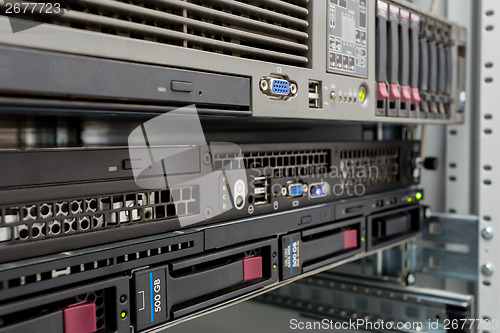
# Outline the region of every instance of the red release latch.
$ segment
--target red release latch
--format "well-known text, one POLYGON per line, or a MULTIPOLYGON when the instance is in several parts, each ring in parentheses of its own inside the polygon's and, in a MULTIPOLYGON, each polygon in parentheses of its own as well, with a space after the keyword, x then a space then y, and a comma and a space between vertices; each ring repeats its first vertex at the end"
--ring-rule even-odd
POLYGON ((350 230, 345 230, 343 231, 344 241, 344 249, 356 248, 357 246, 357 239, 358 241, 357 234, 357 230, 355 229, 348 229, 350 230))
POLYGON ((260 256, 255 255, 251 256, 245 257, 241 259, 243 263, 243 281, 245 281, 262 277, 262 257, 260 256))
POLYGON ((410 88, 409 86, 401 86, 401 100, 406 101, 411 101, 412 97, 411 95, 410 88))
POLYGON ((412 103, 417 103, 421 102, 421 97, 419 92, 419 88, 413 87, 411 89, 412 103))
POLYGON ((401 98, 401 95, 400 90, 398 84, 390 84, 389 92, 389 96, 391 101, 396 100, 401 98))
POLYGON ((377 98, 380 100, 385 99, 389 97, 389 94, 387 88, 387 84, 383 82, 378 82, 377 85, 377 98))
POLYGON ((63 314, 64 326, 64 333, 89 333, 97 331, 96 324, 96 310, 95 303, 89 300, 85 301, 73 304, 67 306, 62 309, 63 314))

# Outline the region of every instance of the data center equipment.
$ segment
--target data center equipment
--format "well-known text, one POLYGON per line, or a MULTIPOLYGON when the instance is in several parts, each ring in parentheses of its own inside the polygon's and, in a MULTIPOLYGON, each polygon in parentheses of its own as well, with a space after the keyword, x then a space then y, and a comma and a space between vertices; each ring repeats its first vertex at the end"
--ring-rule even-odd
POLYGON ((313 274, 342 262, 360 258, 371 252, 368 244, 376 240, 385 248, 416 236, 421 230, 426 208, 417 201, 399 201, 395 208, 374 209, 372 202, 385 196, 408 197, 415 195, 415 189, 408 188, 385 193, 347 199, 342 202, 331 202, 269 214, 259 217, 245 218, 177 231, 85 248, 0 264, 0 282, 2 286, 0 313, 2 320, 0 332, 13 332, 20 329, 33 332, 39 326, 51 327, 52 332, 71 332, 72 327, 86 325, 99 332, 125 332, 132 328, 135 333, 155 328, 172 325, 196 315, 201 311, 207 311, 277 287, 287 281, 299 279, 303 276, 313 274), (383 212, 374 214, 359 210, 351 217, 336 216, 336 212, 347 203, 383 212), (370 232, 366 224, 371 215, 383 226, 383 231, 370 232))
POLYGON ((335 0, 259 1, 215 1, 148 0, 134 1, 90 0, 66 1, 59 10, 49 11, 43 6, 32 12, 17 10, 23 1, 12 0, 2 3, 0 48, 3 66, 0 105, 10 110, 39 113, 59 111, 68 106, 81 112, 106 112, 162 113, 178 106, 196 103, 202 113, 247 117, 369 121, 396 123, 459 123, 463 121, 466 100, 465 81, 465 66, 467 45, 465 29, 402 1, 335 0))
MULTIPOLYGON (((425 124, 461 124, 466 117, 466 67, 468 44, 465 28, 401 0, 76 0, 46 3, 20 0, 0 1, 0 120, 0 140, 16 138, 0 146, 0 333, 27 332, 75 333, 156 332, 251 298, 339 321, 355 318, 394 320, 408 318, 473 319, 473 297, 402 287, 419 267, 448 277, 457 270, 429 269, 448 248, 460 248, 453 258, 466 255, 450 230, 457 226, 473 231, 473 223, 445 223, 423 203, 426 188, 422 185, 423 169, 436 169, 438 158, 425 158, 425 124), (360 269, 359 263, 396 246, 402 268, 392 265, 397 274, 349 276, 341 270, 360 269), (421 233, 429 249, 421 247, 427 262, 415 260, 413 243, 421 233), (431 230, 445 231, 449 237, 435 237, 431 230), (178 113, 194 104, 196 113, 178 113), (378 283, 384 279, 401 285, 378 283)), ((475 245, 464 238, 461 242, 473 249, 475 245)), ((466 278, 474 279, 472 269, 466 278)))
POLYGON ((416 141, 347 142, 282 144, 241 144, 237 153, 232 146, 222 145, 209 151, 208 146, 133 148, 34 149, 23 151, 4 151, 0 153, 2 159, 11 161, 0 165, 0 172, 5 175, 0 192, 1 212, 1 261, 5 261, 66 250, 181 229, 186 227, 310 206, 338 200, 340 208, 335 214, 338 219, 398 206, 411 200, 420 201, 422 192, 415 190, 408 194, 377 198, 370 203, 351 206, 340 200, 399 189, 419 184, 420 143, 416 141), (134 177, 132 160, 137 150, 145 154, 156 154, 155 150, 173 156, 161 160, 165 168, 147 178, 156 184, 165 183, 165 170, 168 177, 168 187, 155 190, 140 187, 134 177), (240 193, 236 191, 240 186, 248 189, 240 193))

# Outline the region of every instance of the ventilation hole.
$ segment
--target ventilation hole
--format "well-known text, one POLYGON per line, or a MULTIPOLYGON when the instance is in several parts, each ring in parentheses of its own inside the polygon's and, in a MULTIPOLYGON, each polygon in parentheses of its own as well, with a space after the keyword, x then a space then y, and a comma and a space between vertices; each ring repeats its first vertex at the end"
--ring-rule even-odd
POLYGON ((96 323, 96 328, 99 330, 103 328, 104 326, 104 320, 102 319, 98 319, 96 323))
POLYGON ((486 32, 487 31, 491 31, 494 30, 494 26, 493 25, 489 25, 485 27, 486 32))
POLYGON ((24 228, 20 230, 19 233, 20 238, 24 240, 29 238, 29 230, 26 228, 24 228))
POLYGON ((492 220, 491 216, 485 215, 484 217, 483 215, 483 220, 489 222, 492 220))
POLYGON ((494 15, 494 11, 492 10, 488 10, 485 12, 486 16, 490 16, 494 15))
POLYGON ((80 222, 80 226, 82 230, 87 230, 90 226, 89 220, 86 218, 82 218, 80 222))
POLYGON ((494 117, 490 114, 486 114, 485 116, 484 114, 484 118, 487 120, 490 120, 494 117))
POLYGON ((87 299, 93 302, 94 302, 96 298, 94 294, 92 293, 88 295, 87 299))
POLYGON ((493 63, 491 62, 487 62, 486 64, 485 62, 485 67, 488 68, 492 68, 493 67, 493 63))
POLYGON ((484 133, 488 135, 492 134, 492 129, 486 129, 485 128, 484 133))
POLYGON ((455 130, 450 130, 449 134, 450 132, 450 135, 454 135, 453 136, 457 134, 457 131, 455 130))
POLYGON ((484 170, 489 171, 493 170, 491 169, 493 168, 489 165, 485 165, 483 166, 484 170))
MULTIPOLYGON (((103 316, 104 314, 104 310, 102 308, 98 308, 96 311, 96 316, 99 318, 103 316)), ((99 298, 97 300, 101 299, 103 298, 99 298)), ((97 306, 97 303, 96 304, 97 306)), ((102 306, 102 303, 101 304, 102 306)))
POLYGON ((455 168, 457 167, 456 163, 451 163, 450 162, 449 167, 454 169, 455 168))
POLYGON ((40 207, 40 214, 43 216, 41 217, 45 216, 49 216, 50 212, 50 206, 46 204, 45 204, 40 207))
POLYGON ((486 79, 485 77, 485 82, 488 83, 492 83, 493 82, 493 78, 491 77, 487 77, 486 79))
POLYGON ((487 179, 482 182, 486 185, 491 185, 492 183, 492 181, 487 179))
POLYGON ((60 225, 55 223, 51 225, 50 229, 53 234, 58 234, 60 231, 60 225))

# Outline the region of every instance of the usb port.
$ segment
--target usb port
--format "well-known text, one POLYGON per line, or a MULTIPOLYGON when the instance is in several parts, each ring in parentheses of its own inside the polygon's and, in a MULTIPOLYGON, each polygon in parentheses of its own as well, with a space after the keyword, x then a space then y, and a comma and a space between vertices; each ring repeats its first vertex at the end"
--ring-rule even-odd
POLYGON ((308 89, 309 104, 309 108, 317 109, 321 108, 321 82, 319 81, 309 80, 308 89))
POLYGON ((253 182, 254 188, 254 201, 255 205, 260 205, 270 203, 269 188, 269 182, 267 178, 268 177, 255 177, 253 182))

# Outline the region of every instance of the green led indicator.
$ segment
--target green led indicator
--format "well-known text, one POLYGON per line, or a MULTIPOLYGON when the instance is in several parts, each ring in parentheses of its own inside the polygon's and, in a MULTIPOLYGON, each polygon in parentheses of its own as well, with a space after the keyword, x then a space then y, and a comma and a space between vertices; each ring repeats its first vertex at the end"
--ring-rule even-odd
POLYGON ((415 198, 418 200, 421 200, 422 198, 422 193, 418 192, 415 194, 415 198))
POLYGON ((411 201, 412 203, 412 198, 410 196, 408 199, 409 204, 411 201))
POLYGON ((123 318, 125 318, 127 314, 125 313, 127 312, 123 311, 120 313, 120 317, 123 318))
POLYGON ((275 264, 273 264, 273 269, 274 271, 277 267, 277 265, 275 264))

